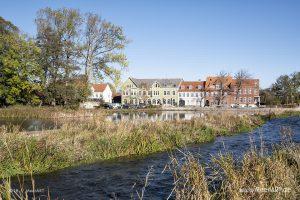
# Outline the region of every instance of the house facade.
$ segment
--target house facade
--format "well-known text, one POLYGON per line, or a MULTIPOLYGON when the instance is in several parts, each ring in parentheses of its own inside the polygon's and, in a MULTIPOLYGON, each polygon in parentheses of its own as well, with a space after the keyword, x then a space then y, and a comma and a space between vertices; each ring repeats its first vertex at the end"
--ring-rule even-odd
POLYGON ((91 87, 91 95, 89 97, 90 100, 94 101, 101 102, 101 101, 105 103, 112 103, 112 91, 109 85, 107 84, 102 83, 100 84, 92 84, 91 87))
POLYGON ((179 101, 179 106, 197 106, 204 107, 205 103, 205 81, 182 81, 180 84, 178 92, 178 99, 179 97, 178 103, 179 101))
POLYGON ((241 107, 253 107, 258 106, 260 102, 259 91, 259 79, 248 79, 240 80, 234 79, 230 76, 222 77, 214 76, 216 77, 207 77, 205 84, 205 106, 218 106, 220 105, 226 107, 232 107, 237 105, 241 107))
POLYGON ((169 105, 178 106, 178 90, 179 86, 183 79, 178 78, 170 79, 140 79, 129 77, 125 82, 122 87, 122 104, 130 104, 137 105, 141 104, 156 105, 169 105))
POLYGON ((215 107, 213 106, 232 107, 236 106, 243 107, 254 107, 260 105, 259 88, 259 79, 251 79, 237 80, 230 76, 221 77, 219 76, 208 76, 205 81, 183 81, 183 79, 140 79, 129 77, 122 86, 122 98, 121 100, 122 104, 130 104, 137 105, 141 104, 154 105, 165 105, 182 106, 215 107))

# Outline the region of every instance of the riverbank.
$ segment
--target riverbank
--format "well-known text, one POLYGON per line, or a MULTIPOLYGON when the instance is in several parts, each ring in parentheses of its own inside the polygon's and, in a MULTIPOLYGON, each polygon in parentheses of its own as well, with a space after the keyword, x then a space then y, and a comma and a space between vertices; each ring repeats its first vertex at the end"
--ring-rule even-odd
MULTIPOLYGON (((0 150, 1 154, 0 161, 0 176, 3 177, 13 176, 19 174, 35 174, 49 172, 71 166, 103 160, 115 159, 120 157, 143 156, 153 153, 170 150, 190 144, 208 142, 213 141, 217 136, 249 131, 263 124, 266 119, 271 116, 249 115, 235 115, 224 113, 222 114, 207 114, 203 117, 194 119, 189 121, 176 121, 154 122, 147 121, 138 123, 126 122, 115 123, 106 121, 105 119, 93 118, 92 120, 82 121, 82 123, 73 122, 64 123, 59 130, 52 130, 50 134, 44 134, 36 136, 28 136, 16 131, 12 133, 8 133, 3 129, 0 136, 0 150)), ((272 117, 280 116, 282 115, 272 115, 272 117)))
MULTIPOLYGON (((208 186, 212 195, 217 192, 212 190, 211 184, 220 179, 215 179, 210 175, 216 175, 211 169, 211 157, 215 158, 219 158, 220 152, 224 155, 229 154, 233 156, 234 164, 234 170, 238 173, 243 174, 244 180, 253 180, 245 174, 239 171, 241 164, 237 164, 248 150, 256 149, 258 154, 265 157, 270 156, 272 147, 276 147, 282 140, 280 134, 282 127, 287 127, 283 130, 290 130, 286 136, 292 136, 294 142, 299 144, 300 140, 299 130, 300 126, 300 117, 291 117, 287 118, 272 119, 259 128, 249 133, 237 134, 227 137, 218 137, 214 142, 191 145, 171 152, 163 152, 137 158, 123 158, 109 161, 95 162, 91 163, 64 169, 56 172, 33 176, 36 189, 40 191, 41 188, 44 192, 38 192, 36 197, 44 197, 49 193, 52 199, 84 199, 88 198, 93 199, 111 199, 109 198, 126 199, 133 198, 138 199, 137 192, 141 195, 143 190, 145 199, 167 199, 174 187, 172 171, 167 170, 166 165, 174 158, 169 155, 174 155, 181 167, 184 160, 183 155, 191 155, 204 167, 208 186), (148 184, 144 192, 145 179, 148 184), (263 149, 260 148, 263 143, 263 149)), ((22 186, 22 176, 18 176, 21 184, 16 177, 11 179, 11 186, 12 190, 22 188, 32 190, 32 185, 30 180, 30 176, 25 177, 26 182, 26 186, 22 186)), ((289 185, 284 186, 283 181, 275 186, 282 187, 289 187, 289 185)), ((261 181, 264 181, 267 175, 261 174, 261 181)), ((281 168, 267 168, 276 170, 281 168)), ((292 147, 292 145, 287 144, 286 146, 292 147)), ((289 175, 285 178, 292 178, 289 175)), ((291 163, 295 163, 290 158, 291 163)), ((221 171, 217 175, 222 175, 221 171)), ((250 172, 249 176, 254 176, 250 172)), ((221 176, 216 178, 226 178, 221 176)), ((246 198, 248 194, 243 194, 246 198)), ((255 172, 255 168, 251 170, 255 172)), ((277 172, 282 174, 282 171, 277 172)))
POLYGON ((138 109, 115 109, 111 110, 105 109, 90 109, 92 110, 84 109, 79 109, 75 110, 71 109, 67 109, 62 107, 50 107, 44 106, 40 107, 22 106, 15 106, 11 107, 5 108, 0 108, 0 118, 17 118, 56 119, 64 120, 76 118, 95 117, 102 117, 114 113, 135 113, 139 112, 154 113, 170 111, 175 112, 190 111, 202 113, 209 113, 220 114, 225 113, 235 115, 268 115, 273 114, 278 115, 282 113, 293 112, 300 112, 300 108, 244 108, 240 109, 232 108, 217 108, 207 107, 203 108, 187 107, 174 107, 160 108, 138 109))
POLYGON ((260 200, 273 199, 298 199, 300 192, 299 185, 300 163, 300 145, 291 142, 288 137, 287 141, 273 149, 272 155, 269 155, 261 149, 250 149, 245 153, 240 161, 237 161, 231 153, 226 153, 212 158, 212 164, 208 165, 202 163, 191 154, 186 155, 184 159, 183 164, 179 165, 177 160, 173 159, 170 167, 173 171, 174 182, 173 195, 177 200, 192 199, 250 199, 256 199, 260 200), (208 167, 212 172, 209 178, 205 172, 208 167))
POLYGON ((97 118, 83 122, 79 124, 70 122, 63 124, 60 129, 51 131, 51 134, 29 137, 17 131, 12 133, 8 133, 3 130, 0 136, 0 177, 7 177, 22 174, 36 174, 48 172, 71 166, 103 160, 115 159, 121 157, 144 156, 152 153, 171 150, 178 147, 182 147, 189 144, 213 141, 216 136, 229 134, 247 131, 257 127, 264 123, 263 117, 259 116, 238 116, 225 113, 221 115, 208 114, 203 117, 194 119, 189 121, 176 121, 154 122, 147 121, 138 123, 126 122, 115 123, 97 118))

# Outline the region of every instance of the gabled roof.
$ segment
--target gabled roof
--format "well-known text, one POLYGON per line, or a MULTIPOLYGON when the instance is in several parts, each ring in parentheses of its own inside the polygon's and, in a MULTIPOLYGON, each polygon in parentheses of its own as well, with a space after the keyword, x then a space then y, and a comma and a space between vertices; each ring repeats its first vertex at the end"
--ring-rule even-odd
POLYGON ((103 92, 106 88, 108 85, 109 84, 100 83, 102 84, 92 84, 92 86, 94 90, 94 92, 103 92))
POLYGON ((182 81, 180 84, 179 92, 194 92, 203 91, 205 87, 205 81, 182 81))
POLYGON ((209 76, 208 78, 207 76, 206 83, 206 88, 210 88, 209 87, 216 84, 220 82, 224 82, 222 83, 227 86, 231 84, 233 80, 231 76, 222 77, 218 76, 209 76))
POLYGON ((147 88, 151 87, 156 81, 160 86, 161 87, 178 87, 181 81, 183 81, 184 80, 179 78, 165 79, 144 79, 130 78, 135 85, 140 88, 143 87, 147 88))

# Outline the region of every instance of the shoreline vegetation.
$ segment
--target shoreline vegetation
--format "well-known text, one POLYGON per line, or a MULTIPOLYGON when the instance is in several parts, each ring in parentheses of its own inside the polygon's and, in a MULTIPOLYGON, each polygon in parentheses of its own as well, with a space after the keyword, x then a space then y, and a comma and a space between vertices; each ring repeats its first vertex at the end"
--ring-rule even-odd
MULTIPOLYGON (((190 145, 214 141, 217 136, 227 136, 242 132, 248 132, 262 125, 269 119, 293 116, 300 116, 300 111, 287 110, 283 112, 274 112, 263 115, 235 114, 231 112, 215 112, 205 113, 203 117, 184 121, 143 121, 138 123, 128 122, 122 122, 115 123, 103 119, 104 113, 96 117, 89 118, 89 120, 77 122, 68 120, 64 121, 61 128, 53 131, 49 134, 43 134, 37 137, 23 134, 17 130, 8 133, 3 126, 0 130, 0 177, 3 181, 0 185, 0 197, 14 199, 11 190, 11 176, 22 182, 24 175, 31 177, 33 189, 34 187, 34 175, 47 173, 70 167, 101 161, 105 161, 129 157, 134 158, 160 152, 173 150, 190 145)), ((286 142, 284 147, 274 151, 273 155, 264 156, 252 150, 244 155, 240 165, 236 165, 232 155, 221 155, 213 160, 218 169, 222 169, 219 188, 215 189, 210 188, 212 183, 205 175, 205 166, 192 156, 187 154, 183 164, 178 165, 177 159, 172 159, 169 169, 173 170, 174 182, 173 195, 178 199, 217 199, 221 198, 238 199, 247 199, 251 197, 259 199, 270 199, 279 193, 250 193, 252 189, 262 188, 287 187, 291 189, 291 193, 280 192, 279 197, 293 197, 299 193, 296 182, 299 175, 299 146, 286 142), (271 169, 270 173, 266 172, 271 169)), ((56 112, 71 114, 78 111, 73 111, 60 109, 47 112, 50 108, 43 108, 39 111, 38 116, 48 115, 54 117, 56 112)), ((23 116, 27 113, 29 108, 18 107, 17 116, 23 116)), ((18 199, 29 199, 25 196, 18 199)), ((288 130, 286 135, 292 135, 288 130)), ((37 110, 31 112, 37 113, 37 110)))
POLYGON ((176 200, 193 199, 232 199, 236 200, 243 199, 247 200, 254 199, 264 200, 279 199, 298 199, 300 192, 299 184, 300 164, 300 145, 292 141, 291 135, 293 134, 289 128, 285 128, 281 130, 282 143, 272 147, 272 154, 268 154, 263 148, 263 140, 259 149, 254 143, 240 160, 235 159, 232 153, 226 152, 212 157, 212 162, 208 164, 199 162, 199 160, 190 153, 185 154, 184 158, 181 158, 181 163, 174 157, 168 167, 173 172, 174 186, 172 192, 176 200), (211 176, 206 174, 207 169, 211 170, 211 176))
MULTIPOLYGON (((300 112, 286 112, 268 115, 233 115, 232 113, 223 112, 215 114, 213 113, 205 114, 202 118, 197 118, 187 121, 145 121, 137 123, 129 122, 110 122, 99 116, 78 122, 76 121, 67 121, 63 123, 60 129, 52 130, 50 134, 42 134, 37 136, 30 136, 23 134, 17 130, 9 133, 2 127, 0 135, 0 177, 8 177, 18 175, 36 174, 45 173, 69 167, 98 161, 111 160, 123 157, 145 156, 154 153, 165 151, 170 151, 187 145, 214 141, 214 139, 218 136, 250 131, 260 126, 267 120, 276 117, 285 117, 293 115, 300 115, 300 112)), ((34 111, 37 115, 44 116, 54 116, 56 112, 71 114, 78 111, 53 110, 46 114, 49 108, 39 108, 39 112, 34 111)), ((32 116, 28 111, 29 108, 16 108, 20 110, 14 114, 20 116, 26 113, 32 116)), ((1 110, 1 116, 5 113, 9 113, 1 110)))

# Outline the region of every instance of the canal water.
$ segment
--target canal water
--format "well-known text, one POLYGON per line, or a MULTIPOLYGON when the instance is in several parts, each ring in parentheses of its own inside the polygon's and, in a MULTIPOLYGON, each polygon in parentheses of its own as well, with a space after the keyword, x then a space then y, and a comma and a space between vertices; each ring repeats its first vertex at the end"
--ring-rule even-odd
POLYGON ((159 121, 181 120, 190 120, 193 118, 198 118, 204 116, 204 113, 197 111, 156 111, 154 112, 135 112, 123 113, 117 112, 110 114, 106 117, 107 120, 116 122, 123 121, 138 121, 142 120, 159 121))
MULTIPOLYGON (((133 121, 138 122, 143 120, 156 121, 179 120, 189 120, 195 117, 199 118, 205 114, 199 112, 193 111, 158 111, 156 112, 133 112, 125 113, 117 112, 110 114, 106 115, 106 120, 115 122, 126 121, 133 121)), ((59 128, 61 125, 58 120, 44 119, 39 119, 17 118, 0 118, 0 127, 8 129, 8 131, 12 131, 15 127, 16 128, 21 131, 28 131, 26 132, 35 131, 50 130, 59 128)), ((88 120, 92 117, 87 117, 85 118, 78 118, 74 119, 80 123, 81 120, 88 120)))
POLYGON ((4 128, 10 132, 14 129, 18 129, 20 131, 35 131, 48 130, 55 129, 60 127, 59 123, 50 119, 37 119, 19 118, 0 118, 0 127, 4 128))
MULTIPOLYGON (((134 159, 122 159, 115 161, 100 162, 66 169, 52 173, 35 176, 35 186, 38 193, 35 194, 42 198, 46 199, 48 188, 52 199, 53 198, 69 200, 78 199, 111 199, 115 198, 122 199, 130 199, 132 195, 137 200, 137 192, 141 192, 147 174, 151 169, 151 174, 149 177, 149 184, 145 191, 145 199, 166 199, 172 191, 173 185, 173 179, 169 170, 162 173, 165 166, 170 160, 169 154, 165 152, 151 155, 144 158, 134 159)), ((188 151, 200 159, 200 162, 209 163, 212 156, 216 156, 220 152, 231 152, 237 158, 241 157, 250 147, 254 143, 260 149, 261 140, 263 140, 265 151, 270 151, 273 145, 281 142, 280 129, 283 127, 290 127, 294 134, 293 139, 296 143, 300 143, 300 117, 291 117, 283 119, 274 119, 266 123, 266 124, 250 133, 244 133, 226 137, 218 137, 214 142, 190 146, 180 150, 183 151, 188 151)), ((181 152, 178 150, 174 152, 175 156, 179 158, 183 157, 181 152)), ((30 183, 27 187, 30 189, 30 183)))

